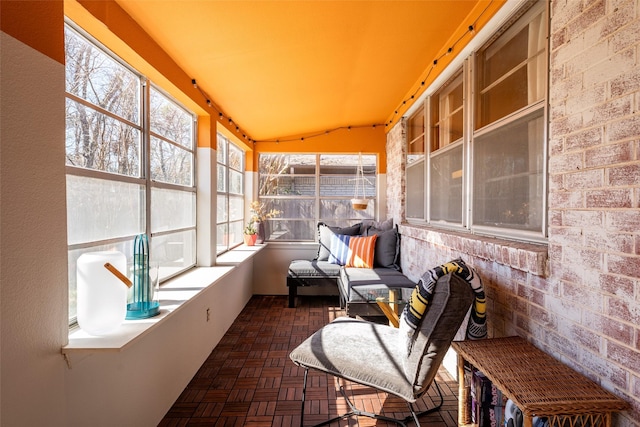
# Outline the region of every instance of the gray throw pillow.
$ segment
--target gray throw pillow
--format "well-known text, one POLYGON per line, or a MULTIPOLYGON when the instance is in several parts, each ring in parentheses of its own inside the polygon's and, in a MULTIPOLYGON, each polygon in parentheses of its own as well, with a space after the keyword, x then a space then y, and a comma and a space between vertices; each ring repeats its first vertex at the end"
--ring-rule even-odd
POLYGON ((383 221, 367 220, 363 220, 359 234, 365 236, 367 229, 372 228, 382 231, 392 230, 394 226, 393 217, 383 221))
POLYGON ((396 227, 389 230, 382 230, 371 227, 368 228, 365 234, 368 236, 374 235, 378 236, 375 243, 374 263, 374 267, 378 267, 391 268, 400 271, 401 269, 399 263, 400 236, 396 227))

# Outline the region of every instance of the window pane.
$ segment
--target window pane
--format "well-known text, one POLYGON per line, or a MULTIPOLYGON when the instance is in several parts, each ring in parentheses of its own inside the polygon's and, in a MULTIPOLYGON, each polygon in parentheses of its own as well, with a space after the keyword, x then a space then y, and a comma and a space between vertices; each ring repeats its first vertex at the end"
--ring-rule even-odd
POLYGON ((66 103, 66 165, 136 177, 141 177, 140 156, 140 130, 67 98, 66 103))
POLYGON ((194 148, 193 128, 194 122, 193 116, 180 107, 153 87, 150 87, 150 127, 151 131, 165 138, 190 150, 194 148))
POLYGON ((221 192, 225 192, 227 188, 227 169, 226 167, 221 165, 222 164, 217 164, 217 191, 221 192))
POLYGON ((229 223, 229 239, 228 237, 229 246, 232 247, 236 246, 244 241, 243 235, 244 225, 242 221, 235 221, 229 223))
POLYGON ((229 233, 229 224, 225 222, 217 225, 217 255, 225 251, 229 248, 230 244, 229 242, 230 238, 229 233))
POLYGON ((300 241, 314 241, 317 233, 316 220, 270 219, 267 223, 265 230, 267 240, 300 241))
POLYGON ((159 278, 162 280, 188 268, 196 264, 196 230, 188 230, 184 231, 152 237, 150 245, 150 249, 151 261, 159 263, 159 278))
POLYGON ((218 133, 217 138, 217 162, 221 164, 227 164, 227 151, 228 143, 226 139, 218 133))
POLYGON ((311 219, 315 218, 315 208, 316 206, 315 199, 300 199, 296 198, 288 199, 265 199, 261 198, 260 201, 265 203, 266 211, 270 211, 271 209, 275 209, 281 212, 278 216, 278 218, 288 218, 311 219))
POLYGON ((430 106, 431 112, 430 121, 431 137, 430 152, 434 152, 451 144, 462 138, 463 134, 463 112, 464 90, 462 70, 459 70, 456 75, 444 84, 430 99, 430 106))
POLYGON ((315 174, 316 162, 316 156, 314 155, 277 154, 260 154, 260 173, 267 174, 285 175, 292 174, 315 174))
POLYGON ((410 141, 409 148, 409 152, 414 153, 419 153, 424 152, 424 148, 423 144, 425 131, 425 115, 424 108, 420 108, 407 120, 407 140, 410 141))
POLYGON ((244 152, 237 147, 233 144, 229 144, 229 153, 228 166, 232 169, 238 171, 243 172, 244 168, 244 152))
POLYGON ((196 214, 196 194, 192 192, 166 189, 151 188, 151 230, 153 233, 157 232, 191 227, 195 227, 196 214))
POLYGON ((425 148, 425 136, 424 121, 425 115, 424 106, 421 106, 419 110, 409 118, 408 123, 409 128, 407 136, 407 167, 424 160, 425 148), (417 131, 415 129, 419 127, 417 131))
POLYGON ((325 221, 331 221, 337 218, 341 219, 358 221, 362 219, 373 219, 375 215, 375 201, 370 199, 366 210, 353 210, 350 199, 338 199, 336 200, 322 199, 320 203, 320 220, 325 221))
POLYGON ((144 232, 145 191, 143 185, 134 184, 115 181, 67 175, 67 215, 68 241, 69 245, 136 235, 144 232))
POLYGON ((140 79, 128 69, 108 55, 88 42, 68 27, 65 26, 65 63, 66 91, 97 106, 133 123, 139 124, 140 88, 140 79))
POLYGON ((243 194, 244 185, 243 180, 244 176, 243 173, 229 169, 229 194, 243 194))
POLYGON ((229 196, 229 220, 231 221, 242 220, 244 217, 244 196, 229 196))
POLYGON ((375 175, 376 169, 376 156, 364 154, 360 156, 356 155, 330 155, 324 154, 320 156, 320 174, 330 174, 335 173, 342 174, 346 173, 355 174, 358 165, 361 161, 364 173, 367 175, 375 175))
MULTIPOLYGON (((349 175, 345 176, 322 176, 320 179, 320 196, 332 196, 336 197, 340 196, 352 198, 355 193, 355 175, 349 175)), ((358 189, 358 196, 362 197, 364 190, 364 197, 375 197, 376 193, 375 177, 365 177, 366 180, 361 183, 358 189)))
POLYGON ((526 14, 508 30, 506 31, 479 54, 477 111, 476 130, 524 107, 543 99, 545 95, 546 65, 544 56, 546 47, 546 24, 543 7, 537 7, 526 14))
POLYGON ((529 116, 475 139, 473 160, 474 159, 473 221, 475 225, 497 226, 532 231, 541 231, 542 224, 543 188, 543 164, 544 124, 543 111, 539 110, 529 116))
POLYGON ((444 152, 433 156, 431 160, 430 179, 430 221, 444 221, 458 224, 462 224, 462 203, 463 191, 462 189, 463 179, 462 144, 444 152))
POLYGON ((219 195, 217 197, 217 223, 220 223, 228 221, 228 196, 225 194, 219 195))
POLYGON ((261 154, 259 164, 259 196, 272 195, 315 195, 315 169, 316 155, 261 154), (297 174, 308 176, 296 177, 297 174))
POLYGON ((453 87, 448 91, 444 93, 440 97, 439 107, 442 120, 442 125, 439 130, 442 134, 438 148, 444 147, 462 138, 463 134, 463 87, 462 80, 460 77, 456 82, 452 83, 453 87))
POLYGON ((419 161, 407 166, 406 177, 407 181, 406 186, 407 197, 406 198, 406 214, 408 218, 425 219, 424 205, 425 197, 425 184, 424 161, 419 161))
POLYGON ((526 68, 519 68, 519 69, 485 93, 480 95, 480 110, 482 114, 478 123, 476 129, 493 122, 527 105, 526 100, 527 94, 526 90, 527 86, 526 68))
POLYGON ((187 186, 193 186, 193 169, 194 157, 192 153, 177 146, 151 136, 151 179, 157 181, 187 186))
POLYGON ((363 155, 360 157, 357 155, 320 155, 320 196, 335 196, 354 197, 356 192, 356 184, 358 187, 358 197, 375 197, 376 193, 375 177, 376 169, 376 156, 370 155, 363 155), (363 181, 356 180, 357 170, 361 162, 363 173, 363 181))
POLYGON ((316 192, 315 190, 316 180, 315 176, 268 176, 260 175, 260 195, 275 195, 298 196, 315 196, 316 192))

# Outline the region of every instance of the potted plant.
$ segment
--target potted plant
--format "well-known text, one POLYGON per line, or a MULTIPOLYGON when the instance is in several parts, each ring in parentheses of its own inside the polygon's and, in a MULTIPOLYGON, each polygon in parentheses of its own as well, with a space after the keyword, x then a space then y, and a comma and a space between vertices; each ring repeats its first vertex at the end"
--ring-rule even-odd
POLYGON ((257 243, 263 243, 266 237, 265 228, 265 224, 268 219, 279 215, 281 211, 274 209, 267 209, 266 204, 257 200, 253 200, 250 206, 251 216, 252 214, 251 220, 254 225, 258 235, 257 239, 257 243))
POLYGON ((248 246, 254 246, 256 242, 258 236, 257 234, 257 230, 254 225, 253 220, 246 225, 243 232, 244 236, 244 243, 248 246))

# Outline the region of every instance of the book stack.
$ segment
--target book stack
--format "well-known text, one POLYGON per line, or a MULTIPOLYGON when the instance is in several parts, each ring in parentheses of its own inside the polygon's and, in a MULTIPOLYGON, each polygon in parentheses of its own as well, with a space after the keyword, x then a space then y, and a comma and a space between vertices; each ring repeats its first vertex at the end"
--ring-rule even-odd
POLYGON ((507 399, 497 387, 480 371, 473 369, 471 376, 471 386, 470 388, 471 406, 470 410, 471 414, 471 422, 479 427, 500 427, 504 426, 505 420, 505 406, 507 399))

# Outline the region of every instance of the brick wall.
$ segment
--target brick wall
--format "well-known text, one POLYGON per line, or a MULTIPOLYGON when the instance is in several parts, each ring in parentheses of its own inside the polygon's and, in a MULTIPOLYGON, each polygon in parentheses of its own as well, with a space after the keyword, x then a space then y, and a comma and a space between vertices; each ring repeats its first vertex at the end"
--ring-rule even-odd
MULTIPOLYGON (((415 280, 427 269, 460 255, 480 272, 487 290, 490 336, 520 335, 631 403, 633 409, 614 417, 614 426, 640 426, 640 113, 640 0, 558 0, 551 3, 549 168, 549 245, 522 244, 402 224, 402 263, 404 271, 415 280)), ((388 133, 388 212, 401 224, 404 218, 404 199, 395 195, 404 195, 404 179, 394 172, 403 169, 404 150, 401 126, 397 126, 388 133)))
POLYGON ((405 121, 401 121, 388 132, 386 148, 387 154, 387 216, 396 219, 396 223, 405 216, 405 186, 404 165, 406 148, 405 139, 405 121))
POLYGON ((554 293, 541 310, 556 321, 556 327, 547 334, 555 340, 547 343, 572 364, 634 403, 631 417, 640 425, 640 256, 640 162, 639 153, 640 117, 637 112, 640 101, 640 71, 638 58, 640 43, 640 7, 638 1, 568 1, 552 3, 550 80, 549 255, 554 293))

